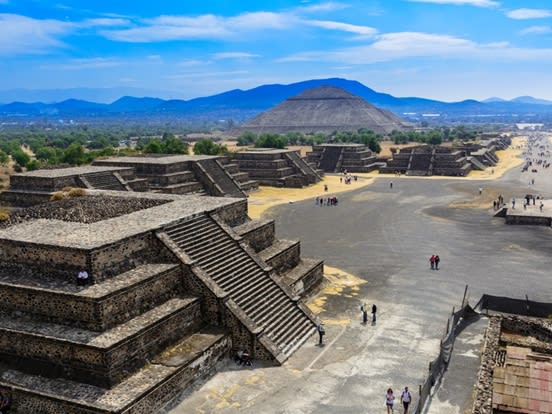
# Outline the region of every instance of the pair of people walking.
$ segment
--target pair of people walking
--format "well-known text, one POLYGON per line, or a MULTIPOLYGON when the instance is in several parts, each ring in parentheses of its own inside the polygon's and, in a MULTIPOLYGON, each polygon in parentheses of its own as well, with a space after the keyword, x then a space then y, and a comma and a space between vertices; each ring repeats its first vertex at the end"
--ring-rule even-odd
POLYGON ((434 270, 439 270, 439 266, 440 260, 439 255, 432 255, 429 260, 431 269, 434 270))
MULTIPOLYGON (((363 322, 365 325, 368 321, 368 307, 366 303, 365 303, 361 305, 360 309, 362 313, 363 318, 363 322)), ((376 319, 377 307, 374 303, 371 308, 372 318, 372 325, 376 325, 376 319)))
MULTIPOLYGON (((412 396, 407 386, 406 386, 402 392, 401 391, 400 402, 403 406, 404 411, 403 414, 408 414, 409 407, 412 401, 412 396)), ((395 398, 392 388, 388 388, 385 398, 385 403, 387 410, 387 414, 393 414, 393 409, 395 398)))

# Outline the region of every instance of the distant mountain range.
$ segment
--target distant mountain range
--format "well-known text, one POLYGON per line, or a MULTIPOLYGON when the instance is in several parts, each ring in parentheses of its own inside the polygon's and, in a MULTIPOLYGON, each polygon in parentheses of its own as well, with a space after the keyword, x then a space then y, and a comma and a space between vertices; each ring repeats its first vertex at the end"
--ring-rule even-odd
POLYGON ((439 114, 440 119, 447 121, 467 119, 494 120, 535 120, 552 118, 552 102, 527 96, 519 97, 508 101, 498 98, 490 98, 484 101, 468 100, 450 103, 415 97, 395 97, 391 95, 377 92, 356 81, 336 78, 303 81, 287 85, 276 84, 260 86, 246 91, 238 89, 211 96, 185 100, 166 100, 158 98, 124 96, 109 104, 99 103, 77 99, 69 99, 54 103, 44 103, 40 102, 28 103, 17 101, 0 106, 0 117, 6 118, 39 117, 49 119, 71 119, 148 117, 173 118, 208 121, 225 120, 231 119, 237 122, 243 122, 283 101, 308 89, 325 85, 337 86, 365 99, 373 105, 389 110, 402 117, 413 119, 421 119, 425 116, 439 114))

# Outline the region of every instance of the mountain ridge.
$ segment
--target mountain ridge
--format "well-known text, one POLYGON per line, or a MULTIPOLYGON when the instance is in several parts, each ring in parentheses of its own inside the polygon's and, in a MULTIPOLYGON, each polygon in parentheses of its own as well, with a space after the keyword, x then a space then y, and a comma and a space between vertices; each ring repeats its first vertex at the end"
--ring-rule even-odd
POLYGON ((0 116, 8 117, 12 116, 77 117, 115 117, 120 115, 131 116, 180 116, 191 119, 198 118, 205 120, 232 119, 242 122, 308 89, 327 85, 341 88, 366 100, 370 103, 399 115, 412 114, 439 113, 446 118, 462 116, 479 116, 511 114, 534 114, 552 113, 552 102, 527 96, 519 97, 509 101, 497 98, 481 101, 471 99, 455 102, 448 102, 416 97, 396 97, 386 93, 378 92, 357 81, 340 78, 327 78, 323 79, 312 79, 285 85, 279 84, 268 84, 245 90, 235 89, 209 96, 193 98, 188 100, 145 97, 123 96, 107 104, 72 98, 53 103, 15 101, 4 105, 0 105, 0 116))

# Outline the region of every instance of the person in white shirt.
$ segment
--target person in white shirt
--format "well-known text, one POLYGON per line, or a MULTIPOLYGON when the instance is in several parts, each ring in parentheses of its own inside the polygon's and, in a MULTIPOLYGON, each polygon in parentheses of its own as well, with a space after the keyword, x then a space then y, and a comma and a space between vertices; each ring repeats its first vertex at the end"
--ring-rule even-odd
POLYGON ((85 286, 88 282, 89 276, 87 271, 83 269, 83 270, 80 271, 77 276, 77 285, 80 286, 85 286))
POLYGON ((403 404, 404 410, 404 414, 408 414, 409 405, 411 404, 412 398, 411 394, 407 387, 405 387, 401 395, 401 403, 403 404))

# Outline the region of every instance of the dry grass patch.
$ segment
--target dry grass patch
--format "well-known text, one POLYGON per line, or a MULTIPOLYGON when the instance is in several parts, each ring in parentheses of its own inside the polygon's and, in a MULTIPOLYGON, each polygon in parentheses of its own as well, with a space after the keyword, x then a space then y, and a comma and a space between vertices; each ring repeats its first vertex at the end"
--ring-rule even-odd
POLYGON ((50 198, 50 201, 58 201, 63 200, 69 198, 85 196, 87 194, 85 189, 81 188, 65 187, 60 191, 53 193, 50 198))
POLYGON ((0 222, 9 220, 10 218, 10 213, 8 210, 4 209, 0 209, 0 222))

